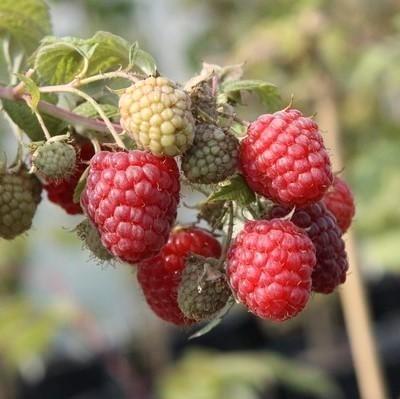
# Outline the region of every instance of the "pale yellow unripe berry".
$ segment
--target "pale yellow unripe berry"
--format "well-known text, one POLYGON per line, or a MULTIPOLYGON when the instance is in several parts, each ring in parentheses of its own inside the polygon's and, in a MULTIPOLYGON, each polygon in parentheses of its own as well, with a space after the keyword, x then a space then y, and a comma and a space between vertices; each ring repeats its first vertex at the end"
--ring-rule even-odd
POLYGON ((184 91, 180 89, 171 81, 162 77, 149 77, 130 86, 121 97, 119 104, 122 127, 133 137, 139 148, 146 149, 157 155, 163 155, 174 156, 182 154, 192 145, 194 137, 194 121, 191 111, 191 104, 189 95, 184 91))

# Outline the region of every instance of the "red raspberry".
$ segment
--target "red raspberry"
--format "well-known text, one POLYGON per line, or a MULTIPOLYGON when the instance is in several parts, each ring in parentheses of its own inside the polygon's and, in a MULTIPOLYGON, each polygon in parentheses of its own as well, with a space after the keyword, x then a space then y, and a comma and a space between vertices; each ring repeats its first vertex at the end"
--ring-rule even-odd
POLYGON ((178 167, 174 159, 169 157, 159 157, 144 151, 135 150, 127 152, 115 152, 101 151, 92 158, 86 187, 81 198, 81 202, 87 214, 99 231, 103 245, 115 256, 129 263, 135 263, 157 254, 168 239, 171 227, 176 217, 180 188, 178 167))
POLYGON ((228 275, 232 289, 240 301, 259 317, 278 321, 282 321, 295 316, 303 309, 309 298, 311 290, 311 274, 316 261, 314 245, 304 232, 291 222, 277 219, 268 221, 264 220, 247 222, 236 238, 228 253, 228 275))
POLYGON ((332 182, 333 178, 331 168, 330 161, 317 125, 312 119, 303 117, 300 111, 293 109, 289 109, 270 114, 266 114, 261 116, 249 126, 246 138, 241 142, 240 155, 241 169, 250 187, 256 192, 278 203, 289 206, 304 205, 320 200, 332 182))
POLYGON ((221 247, 218 241, 209 233, 203 230, 196 228, 179 228, 172 232, 167 243, 158 255, 142 262, 138 266, 138 270, 137 277, 149 305, 156 314, 161 318, 177 325, 189 325, 196 322, 185 317, 179 308, 177 300, 178 294, 178 288, 181 280, 181 276, 185 266, 185 257, 191 253, 207 257, 213 257, 218 258, 221 254, 221 247))
POLYGON ((80 146, 76 145, 75 147, 77 151, 77 159, 75 168, 73 174, 66 179, 49 182, 43 186, 45 190, 46 190, 50 201, 60 206, 69 214, 73 215, 83 213, 81 205, 73 202, 73 195, 77 184, 82 174, 88 166, 88 161, 94 156, 94 149, 91 143, 87 142, 80 146))
POLYGON ((332 212, 336 218, 337 222, 343 233, 347 231, 350 226, 355 213, 355 207, 354 198, 350 188, 344 180, 336 176, 335 177, 332 186, 328 190, 323 197, 323 201, 330 212, 332 212))
MULTIPOLYGON (((345 282, 348 265, 347 256, 344 242, 341 237, 342 234, 338 226, 335 218, 326 208, 322 201, 303 208, 297 208, 292 216, 291 221, 301 228, 305 230, 315 246, 317 262, 312 275, 312 287, 313 291, 321 293, 329 294, 339 285, 345 282)), ((286 216, 290 210, 287 208, 276 206, 271 211, 271 217, 274 218, 286 216)))

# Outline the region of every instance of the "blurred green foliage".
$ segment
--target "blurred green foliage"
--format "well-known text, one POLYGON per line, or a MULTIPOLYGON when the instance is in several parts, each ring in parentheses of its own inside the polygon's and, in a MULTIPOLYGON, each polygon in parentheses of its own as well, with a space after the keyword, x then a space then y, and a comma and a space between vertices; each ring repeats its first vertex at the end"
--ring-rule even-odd
MULTIPOLYGON (((334 98, 344 142, 345 172, 355 191, 357 210, 355 226, 368 251, 367 263, 400 268, 400 253, 392 249, 400 234, 400 209, 397 204, 400 193, 399 157, 400 145, 400 36, 400 2, 393 0, 376 1, 370 0, 349 1, 343 0, 301 0, 297 1, 281 0, 274 1, 252 0, 245 2, 238 0, 207 0, 204 6, 208 17, 203 32, 194 39, 189 54, 189 60, 194 65, 203 59, 223 64, 245 62, 248 78, 267 80, 277 85, 288 103, 291 93, 295 93, 295 104, 307 114, 314 114, 317 104, 327 93, 320 92, 327 79, 330 86, 330 96, 334 98)), ((266 110, 252 105, 251 110, 246 115, 250 120, 266 110)), ((188 7, 198 4, 193 0, 181 0, 188 7)))
POLYGON ((321 372, 272 353, 264 352, 236 352, 225 354, 198 349, 185 352, 184 356, 174 367, 167 371, 159 383, 159 395, 161 399, 219 399, 223 398, 236 399, 257 399, 260 393, 265 392, 268 388, 278 384, 286 386, 295 392, 300 392, 316 398, 342 398, 338 388, 331 379, 321 372))

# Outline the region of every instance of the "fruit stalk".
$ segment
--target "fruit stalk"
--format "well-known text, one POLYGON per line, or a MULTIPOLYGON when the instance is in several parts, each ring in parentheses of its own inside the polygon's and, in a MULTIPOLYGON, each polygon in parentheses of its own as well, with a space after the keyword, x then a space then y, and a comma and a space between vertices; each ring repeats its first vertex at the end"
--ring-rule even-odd
MULTIPOLYGON (((38 110, 48 115, 50 115, 70 123, 80 125, 89 129, 94 130, 100 132, 104 132, 108 133, 109 129, 105 123, 105 122, 97 119, 85 117, 45 101, 40 100, 38 106, 38 110)), ((0 86, 0 99, 3 99, 13 101, 23 101, 22 97, 14 91, 12 87, 0 86)), ((120 124, 111 123, 115 131, 119 134, 123 130, 120 124)))
POLYGON ((66 85, 60 85, 58 86, 49 86, 40 88, 40 92, 45 93, 69 93, 74 94, 84 99, 93 106, 93 107, 98 113, 103 120, 110 133, 111 133, 117 145, 125 150, 125 145, 119 136, 112 123, 103 110, 95 100, 90 96, 84 92, 73 87, 66 85))

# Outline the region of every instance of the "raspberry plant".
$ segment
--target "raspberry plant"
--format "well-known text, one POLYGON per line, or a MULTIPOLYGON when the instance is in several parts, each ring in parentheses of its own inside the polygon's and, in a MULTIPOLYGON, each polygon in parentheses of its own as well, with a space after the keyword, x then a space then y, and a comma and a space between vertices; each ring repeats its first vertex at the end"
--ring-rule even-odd
POLYGON ((243 79, 243 65, 225 66, 204 64, 200 73, 185 83, 173 82, 159 71, 152 56, 134 43, 107 32, 98 32, 89 39, 52 37, 47 6, 42 0, 2 0, 0 14, 7 16, 0 21, 0 32, 10 77, 9 85, 0 87, 3 110, 8 116, 18 144, 16 159, 9 167, 3 159, 0 174, 0 230, 2 239, 11 239, 29 229, 43 188, 51 201, 59 205, 69 214, 86 214, 76 231, 86 247, 102 262, 123 262, 137 269, 137 278, 150 307, 160 318, 178 325, 189 325, 208 320, 213 321, 196 335, 202 334, 218 323, 236 300, 260 317, 280 322, 295 316, 306 306, 312 291, 330 293, 345 280, 348 267, 342 234, 350 224, 355 210, 350 188, 338 177, 333 177, 328 153, 316 121, 289 105, 282 106, 278 90, 273 84, 264 81, 243 79), (192 226, 180 226, 175 223, 183 185, 204 194, 204 200, 195 206, 199 215, 192 226), (257 94, 266 111, 250 124, 239 116, 237 108, 246 104, 248 93, 257 94), (201 221, 208 223, 207 230, 196 225, 201 221), (25 138, 32 140, 29 146, 25 146, 25 138))

